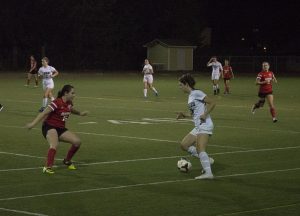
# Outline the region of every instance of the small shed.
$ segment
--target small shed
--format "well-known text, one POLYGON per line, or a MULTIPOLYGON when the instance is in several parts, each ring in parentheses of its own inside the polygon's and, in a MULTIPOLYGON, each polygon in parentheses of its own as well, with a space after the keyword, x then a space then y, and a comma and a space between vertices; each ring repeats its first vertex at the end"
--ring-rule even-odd
POLYGON ((154 39, 153 41, 146 43, 143 47, 147 47, 147 57, 150 61, 155 70, 162 70, 175 71, 182 70, 189 71, 193 70, 193 50, 198 47, 186 41, 181 40, 165 39, 154 39))

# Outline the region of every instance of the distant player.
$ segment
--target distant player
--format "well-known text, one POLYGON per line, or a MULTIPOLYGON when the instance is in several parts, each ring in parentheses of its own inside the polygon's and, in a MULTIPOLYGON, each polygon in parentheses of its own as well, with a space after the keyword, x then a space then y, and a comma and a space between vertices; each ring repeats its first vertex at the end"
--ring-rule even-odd
POLYGON ((43 112, 48 103, 48 98, 51 99, 52 102, 54 99, 52 91, 54 88, 54 83, 53 78, 57 76, 58 75, 58 71, 53 67, 48 65, 49 63, 49 59, 46 57, 45 56, 42 60, 42 64, 43 66, 39 69, 38 74, 38 75, 43 77, 43 86, 44 94, 42 103, 42 107, 40 108, 39 112, 43 112))
POLYGON ((70 85, 65 85, 59 92, 56 99, 49 104, 42 113, 38 114, 36 118, 30 123, 25 126, 29 129, 31 129, 38 123, 42 120, 44 120, 42 128, 42 134, 47 140, 50 146, 47 156, 47 161, 45 166, 43 169, 43 173, 54 174, 54 172, 52 168, 59 141, 70 143, 71 147, 68 152, 63 162, 63 163, 69 167, 67 168, 73 170, 77 168, 74 165, 71 160, 75 153, 79 150, 81 143, 80 139, 77 135, 70 131, 65 127, 65 123, 69 117, 70 113, 78 115, 84 116, 89 113, 86 111, 81 112, 74 109, 73 106, 73 101, 75 94, 74 87, 70 85))
POLYGON ((30 82, 33 75, 35 79, 35 86, 33 87, 38 87, 38 79, 37 60, 36 62, 35 58, 32 54, 30 57, 30 69, 27 75, 27 82, 25 86, 29 86, 30 84, 30 82))
POLYGON ((229 83, 231 78, 234 78, 234 74, 233 73, 232 68, 229 63, 229 60, 226 59, 225 61, 225 65, 223 67, 223 76, 225 88, 224 94, 228 94, 230 93, 229 88, 229 83))
POLYGON ((178 112, 177 119, 180 119, 188 117, 192 117, 195 127, 192 131, 185 136, 181 143, 181 148, 186 151, 187 151, 192 155, 198 157, 205 172, 205 173, 195 178, 198 179, 212 179, 213 177, 211 167, 212 159, 208 157, 208 155, 205 150, 208 143, 209 137, 213 133, 213 129, 214 125, 210 116, 210 112, 215 108, 215 102, 211 99, 203 92, 194 88, 195 84, 194 78, 189 74, 185 74, 179 78, 179 86, 183 92, 189 94, 188 101, 188 106, 191 114, 186 114, 182 112, 178 112), (196 142, 196 146, 194 145, 196 142))
POLYGON ((256 81, 256 85, 259 85, 259 89, 258 96, 260 98, 258 102, 254 104, 251 110, 254 115, 255 111, 255 110, 263 106, 265 102, 266 98, 270 109, 271 116, 274 123, 277 122, 276 113, 273 101, 274 97, 273 96, 272 84, 273 82, 277 83, 277 80, 274 75, 272 71, 269 71, 270 65, 268 62, 263 62, 262 65, 262 72, 258 73, 256 81))
POLYGON ((153 68, 150 64, 148 59, 145 59, 144 64, 143 71, 142 69, 142 74, 144 74, 143 80, 144 86, 144 97, 147 98, 147 92, 148 88, 152 89, 154 92, 156 96, 158 96, 158 92, 153 85, 153 72, 154 74, 153 68))
POLYGON ((219 79, 221 74, 223 74, 223 69, 221 63, 217 61, 217 59, 215 56, 211 58, 207 64, 207 67, 212 67, 212 74, 211 79, 212 79, 214 95, 216 95, 220 93, 220 91, 218 83, 219 79))

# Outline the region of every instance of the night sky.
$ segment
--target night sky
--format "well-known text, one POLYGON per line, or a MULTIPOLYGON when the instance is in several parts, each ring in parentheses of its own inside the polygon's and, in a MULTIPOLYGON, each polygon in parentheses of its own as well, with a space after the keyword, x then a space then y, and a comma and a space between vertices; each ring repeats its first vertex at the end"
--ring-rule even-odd
POLYGON ((23 68, 27 59, 31 53, 41 58, 41 51, 43 46, 47 56, 61 68, 76 69, 135 69, 140 66, 142 61, 146 56, 146 48, 142 48, 144 44, 156 38, 186 40, 201 48, 195 50, 195 56, 224 55, 300 55, 300 41, 299 12, 296 6, 296 1, 244 1, 214 0, 210 1, 192 0, 146 0, 142 1, 134 0, 30 0, 21 1, 11 0, 9 1, 1 1, 0 24, 0 69, 15 68, 23 68), (212 30, 211 46, 203 46, 201 33, 206 27, 212 30))

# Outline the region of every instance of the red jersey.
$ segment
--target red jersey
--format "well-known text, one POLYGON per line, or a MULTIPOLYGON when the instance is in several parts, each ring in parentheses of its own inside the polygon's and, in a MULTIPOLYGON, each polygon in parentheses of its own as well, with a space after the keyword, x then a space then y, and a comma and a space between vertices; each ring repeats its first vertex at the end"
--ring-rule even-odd
POLYGON ((223 66, 223 72, 224 78, 228 79, 232 78, 232 67, 230 66, 223 66))
POLYGON ((57 98, 48 105, 48 107, 52 109, 52 112, 50 113, 45 121, 48 124, 54 127, 63 128, 65 128, 65 122, 68 118, 71 113, 71 109, 73 105, 71 102, 65 102, 61 99, 63 98, 57 98))
POLYGON ((268 93, 272 92, 272 83, 271 81, 273 80, 273 72, 269 71, 263 71, 258 74, 257 79, 262 82, 262 81, 266 81, 267 80, 271 82, 264 84, 261 84, 259 90, 260 93, 268 93))

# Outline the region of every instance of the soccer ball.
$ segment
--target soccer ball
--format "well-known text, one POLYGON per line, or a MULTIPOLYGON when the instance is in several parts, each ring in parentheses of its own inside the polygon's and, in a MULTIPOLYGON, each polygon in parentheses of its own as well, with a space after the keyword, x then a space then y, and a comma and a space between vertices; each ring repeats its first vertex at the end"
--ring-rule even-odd
POLYGON ((177 163, 177 167, 180 172, 182 172, 187 173, 190 169, 191 171, 192 166, 191 162, 185 158, 181 158, 177 163))

